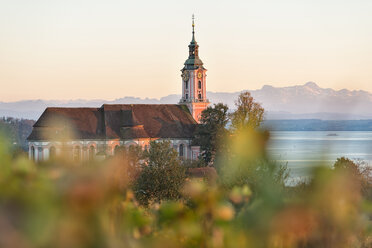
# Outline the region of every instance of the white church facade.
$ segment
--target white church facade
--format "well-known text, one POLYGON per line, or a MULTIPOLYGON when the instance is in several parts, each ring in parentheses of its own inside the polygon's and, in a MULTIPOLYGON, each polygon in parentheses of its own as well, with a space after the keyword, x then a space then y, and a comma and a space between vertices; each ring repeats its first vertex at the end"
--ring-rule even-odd
POLYGON ((208 106, 209 102, 206 97, 206 71, 199 56, 199 46, 195 40, 194 21, 192 27, 192 40, 189 45, 189 57, 185 62, 182 71, 182 95, 179 104, 105 104, 98 108, 47 108, 34 125, 32 132, 28 138, 29 158, 35 161, 44 161, 56 156, 65 156, 76 161, 90 160, 114 155, 118 148, 122 146, 128 147, 132 145, 138 145, 146 150, 152 140, 167 140, 178 151, 180 158, 196 160, 200 152, 199 146, 192 146, 192 140, 202 111, 208 106))

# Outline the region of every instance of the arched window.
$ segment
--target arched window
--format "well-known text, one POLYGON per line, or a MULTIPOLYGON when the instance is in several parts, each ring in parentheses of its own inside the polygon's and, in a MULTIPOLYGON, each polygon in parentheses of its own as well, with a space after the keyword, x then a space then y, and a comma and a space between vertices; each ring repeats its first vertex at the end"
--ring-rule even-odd
POLYGON ((186 92, 185 97, 187 100, 188 98, 188 94, 186 92))
POLYGON ((49 149, 49 157, 50 159, 54 159, 56 156, 56 148, 53 146, 52 145, 49 149))
POLYGON ((179 156, 182 157, 184 156, 184 146, 185 145, 181 144, 179 146, 179 156))
POLYGON ((114 155, 118 155, 120 153, 120 149, 119 145, 116 145, 114 149, 114 155))
POLYGON ((198 88, 201 89, 202 87, 202 85, 201 81, 198 81, 198 88))
POLYGON ((185 84, 185 89, 188 89, 188 81, 186 81, 185 84))
POLYGON ((202 100, 202 96, 199 92, 198 97, 198 99, 202 100))
POLYGON ((75 162, 79 162, 81 159, 81 150, 80 146, 76 146, 74 150, 74 153, 73 158, 75 162))
POLYGON ((31 160, 34 161, 35 161, 35 149, 33 145, 31 148, 31 160))
POLYGON ((42 147, 38 147, 38 155, 37 159, 38 161, 42 161, 43 159, 43 148, 42 147))
POLYGON ((89 148, 89 159, 91 162, 94 158, 95 154, 95 148, 92 144, 89 148))

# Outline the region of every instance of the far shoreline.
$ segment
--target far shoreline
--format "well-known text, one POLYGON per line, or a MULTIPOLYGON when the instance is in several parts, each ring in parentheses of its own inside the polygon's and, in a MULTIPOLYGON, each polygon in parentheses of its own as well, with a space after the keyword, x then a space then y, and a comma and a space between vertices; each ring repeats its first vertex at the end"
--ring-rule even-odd
POLYGON ((263 129, 271 131, 326 131, 330 132, 351 131, 372 131, 372 119, 352 120, 332 120, 310 119, 278 119, 272 120, 268 119, 270 120, 265 120, 262 126, 263 129))

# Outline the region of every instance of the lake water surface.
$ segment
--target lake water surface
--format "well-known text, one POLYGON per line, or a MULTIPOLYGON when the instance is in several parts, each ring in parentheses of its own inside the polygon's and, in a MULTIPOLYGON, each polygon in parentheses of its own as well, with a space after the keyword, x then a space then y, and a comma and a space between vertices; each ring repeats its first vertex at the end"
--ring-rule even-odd
POLYGON ((336 159, 343 156, 352 159, 360 159, 372 165, 372 132, 346 131, 286 131, 276 131, 271 133, 268 151, 272 159, 277 161, 282 164, 286 164, 290 170, 292 178, 296 180, 306 178, 309 174, 312 168, 319 165, 332 166, 336 159))

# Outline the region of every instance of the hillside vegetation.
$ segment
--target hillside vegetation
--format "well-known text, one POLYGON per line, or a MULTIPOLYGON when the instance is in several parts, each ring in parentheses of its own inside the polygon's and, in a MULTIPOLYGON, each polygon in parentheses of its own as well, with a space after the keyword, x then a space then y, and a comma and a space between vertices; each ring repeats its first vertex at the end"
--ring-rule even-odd
POLYGON ((246 130, 227 140, 229 151, 218 161, 218 178, 213 180, 189 178, 168 143, 152 143, 148 153, 140 155, 140 159, 133 159, 129 151, 101 162, 92 162, 80 164, 66 160, 63 155, 58 159, 37 165, 23 156, 13 156, 6 144, 0 143, 0 247, 271 247, 275 248, 290 247, 371 247, 372 224, 370 220, 372 212, 370 173, 348 159, 338 159, 334 169, 323 167, 315 169, 311 182, 288 188, 283 183, 284 174, 275 163, 267 159, 265 152, 265 136, 252 130, 246 130))

